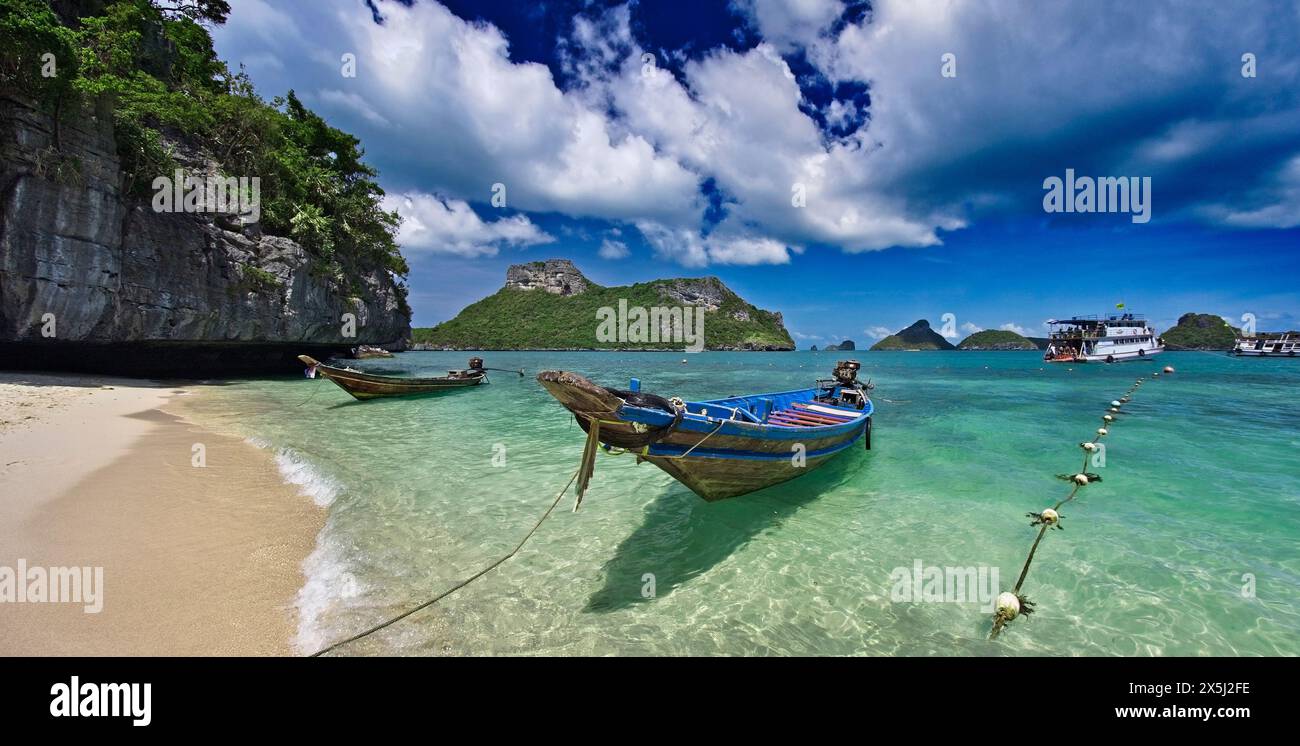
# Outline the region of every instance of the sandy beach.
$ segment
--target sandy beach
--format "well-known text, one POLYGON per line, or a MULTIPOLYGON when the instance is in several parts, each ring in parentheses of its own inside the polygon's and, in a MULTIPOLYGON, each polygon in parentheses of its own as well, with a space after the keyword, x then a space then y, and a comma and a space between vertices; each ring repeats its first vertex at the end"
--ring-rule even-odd
POLYGON ((299 622, 294 600, 303 582, 302 563, 314 546, 326 512, 285 484, 269 455, 243 441, 202 429, 185 417, 185 401, 203 396, 205 387, 101 377, 0 372, 0 582, 6 567, 14 578, 17 568, 102 568, 102 611, 88 614, 81 602, 0 602, 0 655, 288 655, 299 622))

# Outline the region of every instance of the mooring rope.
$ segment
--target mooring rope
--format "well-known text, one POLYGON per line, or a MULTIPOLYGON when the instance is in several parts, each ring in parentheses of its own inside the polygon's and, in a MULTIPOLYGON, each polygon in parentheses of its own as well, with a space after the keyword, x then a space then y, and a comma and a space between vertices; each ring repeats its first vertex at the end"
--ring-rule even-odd
POLYGON ((578 477, 580 472, 576 471, 534 525, 511 551, 471 576, 439 594, 400 614, 388 619, 361 632, 327 646, 309 655, 308 657, 317 657, 383 629, 424 609, 447 597, 485 575, 517 554, 553 511, 569 488, 578 477))
MULTIPOLYGON (((995 603, 994 620, 989 639, 996 639, 1006 625, 1020 615, 1033 613, 1035 604, 1020 592, 1037 550, 1047 531, 1051 529, 1062 529, 1060 510, 1064 505, 1074 500, 1084 486, 1101 481, 1100 475, 1087 472, 1089 461, 1097 451, 1099 441, 1107 435, 1121 413, 1122 407, 1130 401, 1145 379, 1140 376, 1122 397, 1111 402, 1111 406, 1103 416, 1103 424, 1091 440, 1079 444, 1084 452, 1083 466, 1078 473, 1056 475, 1061 479, 1072 482, 1073 486, 1068 495, 1040 513, 1027 512, 1026 517, 1032 518, 1031 526, 1041 526, 1029 552, 1013 590, 1001 593, 995 603)), ((1166 366, 1163 372, 1170 375, 1175 371, 1172 367, 1166 366)), ((1152 378, 1161 376, 1161 372, 1155 372, 1152 378)))

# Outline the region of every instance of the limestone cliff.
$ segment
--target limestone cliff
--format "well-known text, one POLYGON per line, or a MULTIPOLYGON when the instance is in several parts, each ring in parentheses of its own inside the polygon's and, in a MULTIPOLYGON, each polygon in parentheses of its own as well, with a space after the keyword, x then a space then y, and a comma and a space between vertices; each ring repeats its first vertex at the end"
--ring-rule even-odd
POLYGON ((0 96, 0 358, 0 367, 51 367, 151 375, 208 376, 238 372, 291 371, 298 367, 292 356, 306 351, 318 355, 364 343, 401 349, 410 335, 409 318, 394 278, 382 267, 350 269, 348 277, 317 277, 308 252, 296 243, 203 215, 155 212, 148 201, 126 199, 109 116, 89 111, 60 119, 57 151, 52 118, 16 96, 0 96), (355 316, 355 336, 348 336, 343 314, 355 316))

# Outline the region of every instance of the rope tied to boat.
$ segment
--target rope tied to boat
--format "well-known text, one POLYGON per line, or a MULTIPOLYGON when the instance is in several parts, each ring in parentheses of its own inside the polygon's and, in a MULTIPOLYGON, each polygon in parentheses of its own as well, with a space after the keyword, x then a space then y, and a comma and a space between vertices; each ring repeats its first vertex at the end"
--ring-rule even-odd
POLYGON ((307 656, 317 657, 370 635, 435 604, 484 576, 516 555, 538 530, 555 509, 568 489, 580 475, 577 470, 536 522, 512 550, 466 579, 437 595, 401 613, 352 636, 329 645, 307 656))
MULTIPOLYGON (((1013 590, 1003 592, 996 598, 993 622, 989 640, 996 639, 1005 626, 1021 615, 1031 615, 1034 611, 1035 604, 1021 591, 1040 543, 1049 530, 1063 530, 1061 508, 1075 499, 1085 486, 1103 481, 1099 475, 1086 471, 1090 460, 1099 449, 1099 441, 1108 434, 1123 406, 1130 402, 1145 380, 1140 376, 1122 397, 1110 402, 1111 406, 1102 418, 1102 427, 1098 428, 1092 439, 1078 444, 1085 453, 1082 468, 1076 474, 1057 474, 1057 478, 1072 483, 1072 488, 1066 497, 1040 512, 1030 512, 1025 515, 1032 519, 1030 527, 1040 527, 1013 590)), ((1167 374, 1174 374, 1174 368, 1167 366, 1162 371, 1167 374)), ((1162 373, 1154 372, 1152 378, 1158 378, 1162 373)))

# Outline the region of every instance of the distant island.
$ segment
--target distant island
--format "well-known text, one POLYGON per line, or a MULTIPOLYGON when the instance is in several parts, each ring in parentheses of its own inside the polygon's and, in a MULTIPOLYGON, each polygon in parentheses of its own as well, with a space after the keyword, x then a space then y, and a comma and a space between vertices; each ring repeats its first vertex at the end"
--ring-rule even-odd
POLYGON ((1212 314, 1185 313, 1178 320, 1177 325, 1163 332, 1161 336, 1164 340, 1167 348, 1173 350, 1229 350, 1233 348, 1236 338, 1241 334, 1241 330, 1228 324, 1222 317, 1212 314))
POLYGON ((956 347, 930 328, 929 320, 921 319, 910 326, 892 335, 887 336, 875 343, 869 350, 873 351, 932 350, 952 350, 956 347))
POLYGON ((958 350, 992 351, 1025 350, 1039 350, 1039 345, 1031 339, 1014 332, 1006 330, 983 330, 969 335, 956 346, 958 350))
POLYGON ((845 339, 838 345, 833 344, 829 345, 824 348, 825 351, 856 351, 856 346, 854 341, 845 339))
POLYGON ((661 279, 627 286, 603 287, 586 278, 571 261, 562 258, 509 266, 505 286, 493 294, 464 308, 455 318, 430 328, 412 329, 413 348, 431 350, 684 350, 682 341, 620 341, 599 338, 598 329, 602 316, 623 309, 673 308, 703 313, 703 348, 710 350, 786 351, 796 349, 780 313, 757 308, 733 292, 718 277, 661 279))

